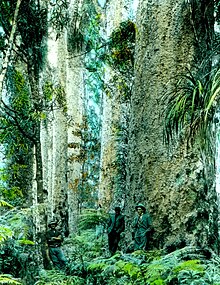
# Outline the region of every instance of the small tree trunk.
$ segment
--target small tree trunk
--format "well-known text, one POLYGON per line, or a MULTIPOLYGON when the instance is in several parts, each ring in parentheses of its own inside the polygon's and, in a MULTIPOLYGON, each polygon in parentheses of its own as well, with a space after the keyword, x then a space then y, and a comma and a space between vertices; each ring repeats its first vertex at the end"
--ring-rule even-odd
POLYGON ((16 6, 14 14, 14 20, 13 18, 12 28, 9 39, 8 47, 6 53, 6 55, 3 61, 2 67, 2 71, 0 75, 0 96, 2 96, 3 87, 4 85, 4 81, 7 71, 8 66, 10 59, 13 47, 15 36, 15 34, 17 26, 17 21, 20 5, 22 0, 18 0, 16 6))

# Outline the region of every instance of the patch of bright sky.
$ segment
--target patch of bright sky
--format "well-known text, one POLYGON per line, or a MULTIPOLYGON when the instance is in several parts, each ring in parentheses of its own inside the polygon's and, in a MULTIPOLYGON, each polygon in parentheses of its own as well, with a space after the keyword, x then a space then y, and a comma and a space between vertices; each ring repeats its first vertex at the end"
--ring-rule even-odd
POLYGON ((132 10, 136 13, 138 7, 139 1, 140 0, 134 0, 132 6, 132 10))
POLYGON ((136 14, 138 6, 139 0, 135 0, 131 1, 131 2, 129 6, 132 7, 128 10, 130 10, 129 13, 129 17, 132 21, 133 20, 136 18, 136 14))
POLYGON ((106 0, 98 0, 98 3, 103 9, 106 3, 106 0))

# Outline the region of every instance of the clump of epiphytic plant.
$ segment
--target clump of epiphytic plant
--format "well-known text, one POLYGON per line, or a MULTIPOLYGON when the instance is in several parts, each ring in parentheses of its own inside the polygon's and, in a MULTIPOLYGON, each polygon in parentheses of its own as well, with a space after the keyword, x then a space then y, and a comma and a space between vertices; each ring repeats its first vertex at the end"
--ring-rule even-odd
POLYGON ((206 146, 210 145, 213 135, 213 126, 215 121, 219 103, 220 85, 220 70, 215 70, 210 74, 200 78, 189 71, 185 74, 179 77, 179 79, 173 90, 168 96, 168 100, 166 95, 167 102, 165 112, 165 129, 164 127, 165 140, 168 144, 179 139, 185 139, 188 144, 197 142, 203 149, 206 146))
POLYGON ((132 21, 128 20, 121 23, 120 23, 119 27, 112 32, 108 44, 107 62, 113 67, 118 69, 122 72, 127 72, 131 67, 133 70, 134 58, 135 37, 136 31, 135 25, 132 21))

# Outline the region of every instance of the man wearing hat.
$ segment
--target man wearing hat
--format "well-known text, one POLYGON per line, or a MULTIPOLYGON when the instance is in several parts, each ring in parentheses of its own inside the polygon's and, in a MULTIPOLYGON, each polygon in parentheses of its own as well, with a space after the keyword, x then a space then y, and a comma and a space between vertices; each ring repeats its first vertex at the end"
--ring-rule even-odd
POLYGON ((107 227, 108 240, 109 250, 112 255, 115 253, 118 247, 118 244, 120 240, 120 235, 125 229, 125 221, 124 217, 121 213, 121 208, 119 207, 115 207, 115 212, 114 214, 110 216, 107 227))
POLYGON ((137 215, 136 215, 132 224, 133 231, 132 232, 132 237, 134 241, 134 251, 137 250, 145 250, 147 245, 148 239, 148 233, 151 231, 152 227, 152 222, 150 217, 146 210, 145 206, 143 204, 139 203, 135 208, 137 215))
POLYGON ((46 238, 49 250, 49 255, 51 260, 56 268, 60 269, 64 269, 66 265, 66 259, 63 252, 61 248, 61 245, 63 241, 63 237, 61 233, 61 232, 56 229, 58 223, 54 220, 52 220, 48 225, 49 229, 46 234, 46 238))

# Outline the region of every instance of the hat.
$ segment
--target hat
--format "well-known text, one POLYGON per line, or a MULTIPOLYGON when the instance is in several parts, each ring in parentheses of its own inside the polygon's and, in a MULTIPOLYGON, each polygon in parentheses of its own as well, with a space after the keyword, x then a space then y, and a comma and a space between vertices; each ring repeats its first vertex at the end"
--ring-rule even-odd
POLYGON ((137 210, 137 208, 141 208, 145 213, 146 209, 146 208, 143 204, 139 203, 139 204, 135 206, 135 210, 137 210))
POLYGON ((116 206, 115 209, 115 211, 121 211, 121 208, 118 206, 116 206))

